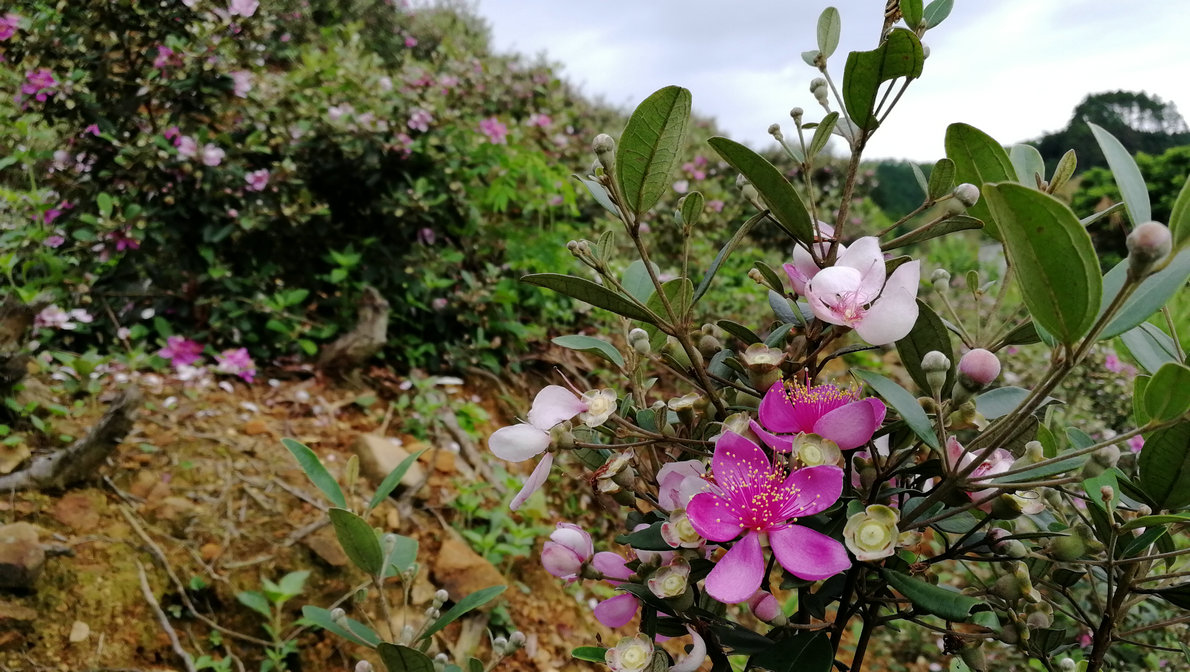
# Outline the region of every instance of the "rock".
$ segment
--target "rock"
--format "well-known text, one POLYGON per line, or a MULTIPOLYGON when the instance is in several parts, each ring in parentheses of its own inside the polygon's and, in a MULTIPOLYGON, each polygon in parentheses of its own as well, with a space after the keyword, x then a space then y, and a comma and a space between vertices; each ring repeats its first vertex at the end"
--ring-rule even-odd
POLYGON ((243 433, 249 436, 255 436, 269 433, 270 431, 268 424, 264 420, 258 419, 252 419, 245 423, 242 428, 243 433))
POLYGON ((349 559, 342 549, 332 528, 328 526, 320 529, 306 536, 301 542, 325 562, 334 567, 343 567, 349 565, 349 559))
POLYGON ((446 474, 454 474, 457 470, 456 461, 457 457, 456 454, 447 450, 438 450, 435 456, 434 465, 436 470, 446 474))
POLYGON ((69 641, 72 643, 78 643, 84 641, 89 637, 91 631, 89 625, 81 621, 75 621, 72 625, 69 635, 69 641))
POLYGON ((200 556, 205 562, 209 563, 218 558, 222 554, 223 550, 219 544, 214 542, 210 542, 203 544, 200 548, 200 556))
POLYGON ((451 599, 457 601, 469 594, 485 588, 508 584, 502 574, 489 562, 470 548, 465 542, 454 538, 447 538, 443 543, 433 562, 431 569, 435 583, 447 591, 451 599))
POLYGON ((77 532, 90 531, 98 528, 100 521, 100 515, 95 509, 90 498, 81 493, 71 493, 62 497, 54 506, 53 515, 56 520, 77 532))
MULTIPOLYGON (((395 468, 411 454, 392 439, 374 434, 361 434, 356 439, 353 449, 359 457, 362 473, 378 484, 395 468)), ((413 487, 421 483, 425 477, 425 471, 421 464, 414 462, 401 480, 401 485, 405 487, 413 487)))
POLYGON ((43 567, 45 560, 45 552, 40 543, 37 528, 24 522, 0 526, 0 589, 31 590, 43 567))

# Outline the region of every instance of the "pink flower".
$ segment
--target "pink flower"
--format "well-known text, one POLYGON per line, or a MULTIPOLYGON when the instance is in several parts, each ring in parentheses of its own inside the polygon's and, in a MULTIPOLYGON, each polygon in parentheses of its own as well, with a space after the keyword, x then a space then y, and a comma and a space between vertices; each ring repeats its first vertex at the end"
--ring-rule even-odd
POLYGON ((487 137, 492 144, 507 144, 506 138, 508 131, 507 126, 494 117, 482 119, 479 123, 479 131, 487 137))
POLYGON ((259 6, 259 0, 230 0, 228 11, 229 16, 242 16, 246 18, 253 16, 259 6))
POLYGON ((53 89, 57 83, 50 70, 46 68, 39 68, 38 70, 26 72, 26 83, 21 86, 21 93, 28 95, 33 95, 37 101, 42 102, 46 101, 49 95, 53 93, 53 89))
MULTIPOLYGON (((614 629, 624 626, 636 616, 640 603, 636 596, 629 593, 624 593, 602 601, 592 610, 596 618, 604 626, 614 629)), ((606 581, 613 585, 619 585, 632 577, 633 571, 627 568, 625 558, 615 553, 606 551, 595 554, 591 561, 592 568, 601 573, 606 581)))
MULTIPOLYGON (((783 267, 786 272, 795 293, 804 296, 806 283, 821 270, 808 249, 799 245, 795 245, 792 255, 793 259, 792 263, 786 263, 783 267)), ((819 231, 822 236, 815 245, 818 257, 823 258, 828 254, 831 240, 834 234, 833 226, 819 220, 819 231)), ((846 251, 846 246, 840 245, 838 251, 840 255, 846 251)))
POLYGON ((220 148, 216 145, 212 143, 207 143, 202 150, 202 163, 209 167, 214 167, 219 165, 225 156, 225 151, 220 148))
POLYGON ((547 453, 527 480, 523 488, 514 498, 509 508, 516 510, 546 481, 553 459, 553 455, 546 452, 553 442, 550 432, 555 426, 574 417, 587 410, 587 405, 572 392, 560 386, 551 385, 542 389, 536 396, 528 415, 528 421, 498 429, 488 439, 489 449, 499 458, 513 462, 525 461, 543 453, 547 453))
POLYGON ((408 127, 423 133, 429 131, 429 126, 433 121, 432 115, 427 111, 421 108, 414 108, 410 113, 407 123, 408 127))
POLYGON ((253 382, 256 372, 256 367, 246 348, 240 348, 227 350, 215 356, 217 364, 216 372, 238 376, 246 382, 253 382))
POLYGON ((1143 448, 1145 442, 1143 436, 1138 434, 1128 439, 1126 443, 1132 453, 1139 453, 1143 448))
POLYGON ((781 607, 774 595, 766 591, 760 590, 748 599, 748 604, 753 614, 762 621, 766 622, 770 622, 775 620, 783 614, 781 607))
POLYGON ((553 576, 571 581, 577 580, 584 564, 591 560, 594 553, 592 541, 590 535, 578 526, 570 523, 558 523, 557 528, 550 536, 550 541, 545 542, 541 554, 541 560, 544 567, 553 576))
POLYGON ((714 199, 716 200, 706 201, 706 207, 711 210, 717 213, 721 213, 725 205, 725 204, 722 200, 714 199))
POLYGON ((89 133, 95 137, 99 137, 102 133, 97 125, 93 123, 84 128, 84 133, 89 133))
POLYGON ((916 321, 918 313, 916 298, 920 275, 920 261, 913 261, 902 264, 890 276, 886 276, 885 262, 876 237, 865 237, 857 240, 838 258, 834 266, 821 270, 806 283, 806 297, 815 316, 827 323, 854 328, 863 340, 873 345, 882 345, 894 342, 908 334, 916 321))
POLYGON ((166 345, 155 354, 169 361, 176 367, 192 365, 202 357, 203 346, 195 341, 179 336, 169 336, 166 345))
POLYGON ((690 499, 703 489, 703 477, 705 473, 705 467, 700 460, 687 460, 667 463, 658 470, 656 477, 659 489, 658 502, 661 508, 666 511, 685 509, 690 499))
POLYGON ((71 314, 56 305, 50 305, 39 312, 34 318, 34 327, 68 330, 73 330, 77 325, 71 319, 71 314))
POLYGON ((803 386, 796 382, 777 381, 766 393, 759 406, 760 423, 750 421, 750 428, 770 447, 779 452, 791 452, 794 437, 800 433, 816 434, 835 443, 840 450, 850 450, 866 444, 885 419, 886 407, 878 398, 860 398, 859 390, 854 388, 843 389, 833 385, 803 386))
POLYGON ((412 48, 417 46, 418 42, 416 38, 412 36, 407 35, 404 39, 404 43, 406 48, 412 48))
POLYGON ((56 234, 47 237, 43 242, 44 245, 51 248, 57 248, 65 243, 65 238, 61 235, 56 234))
POLYGON ((765 577, 765 564, 760 535, 766 534, 776 559, 786 570, 802 579, 813 581, 824 579, 850 567, 851 562, 842 543, 826 535, 788 521, 822 512, 835 503, 842 493, 843 471, 838 466, 826 465, 803 468, 787 474, 782 459, 773 464, 758 445, 728 430, 717 441, 712 461, 713 487, 693 497, 687 510, 690 521, 700 535, 714 542, 728 542, 745 533, 717 563, 705 580, 706 592, 723 603, 741 603, 756 594, 765 577))
POLYGON ((227 74, 233 81, 233 94, 238 97, 246 98, 252 87, 253 77, 252 72, 241 70, 237 70, 227 74))
POLYGON ((128 230, 122 228, 110 232, 104 235, 105 240, 115 243, 115 247, 117 251, 134 250, 139 249, 139 241, 129 235, 128 230))
POLYGON ((553 122, 550 116, 540 113, 532 113, 526 121, 526 125, 532 127, 547 128, 552 125, 553 122))
POLYGON ((264 190, 268 184, 270 176, 270 172, 266 169, 260 169, 255 171, 250 172, 245 175, 246 187, 248 190, 258 192, 264 190))
POLYGON ((154 60, 153 67, 159 69, 163 69, 173 63, 175 52, 170 48, 164 45, 157 45, 157 55, 154 60))
POLYGON ((673 187, 674 191, 679 194, 686 194, 689 190, 689 180, 679 180, 673 183, 673 187))
POLYGON ((0 19, 0 41, 5 41, 11 38, 19 28, 21 16, 13 13, 8 13, 0 19))
POLYGON ((179 136, 174 140, 178 155, 183 158, 192 158, 197 155, 198 149, 197 141, 190 136, 179 136))
MULTIPOLYGON (((997 448, 967 476, 969 481, 990 480, 999 474, 1008 471, 1015 459, 1011 453, 1004 449, 997 448)), ((947 439, 946 448, 951 467, 956 472, 966 469, 977 456, 969 452, 959 443, 955 437, 951 436, 947 439)), ((985 499, 995 493, 997 489, 993 487, 969 492, 969 497, 973 500, 985 499)), ((986 512, 990 512, 995 499, 985 502, 977 507, 986 512)))

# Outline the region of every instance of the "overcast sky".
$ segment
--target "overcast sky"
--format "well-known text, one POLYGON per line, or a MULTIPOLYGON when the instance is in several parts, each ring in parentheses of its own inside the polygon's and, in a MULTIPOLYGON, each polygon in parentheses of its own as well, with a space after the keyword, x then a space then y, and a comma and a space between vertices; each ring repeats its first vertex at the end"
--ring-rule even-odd
MULTIPOLYGON (((864 156, 932 161, 942 157, 945 126, 957 121, 973 124, 1007 145, 1065 127, 1075 105, 1088 93, 1120 89, 1145 91, 1177 104, 1183 115, 1190 113, 1190 0, 957 0, 949 19, 924 37, 930 51, 921 80, 912 84, 884 127, 876 133, 864 156)), ((768 144, 768 124, 780 121, 789 132, 789 109, 801 105, 811 121, 822 115, 807 87, 818 72, 802 63, 800 52, 815 48, 815 25, 825 2, 802 0, 612 0, 579 2, 572 0, 478 0, 479 13, 490 22, 497 50, 543 55, 563 66, 563 74, 586 93, 629 108, 663 85, 678 84, 692 90, 695 111, 715 118, 727 135, 754 145, 768 144)), ((828 69, 839 83, 847 51, 873 49, 882 23, 883 0, 836 0, 842 19, 842 39, 828 69)))

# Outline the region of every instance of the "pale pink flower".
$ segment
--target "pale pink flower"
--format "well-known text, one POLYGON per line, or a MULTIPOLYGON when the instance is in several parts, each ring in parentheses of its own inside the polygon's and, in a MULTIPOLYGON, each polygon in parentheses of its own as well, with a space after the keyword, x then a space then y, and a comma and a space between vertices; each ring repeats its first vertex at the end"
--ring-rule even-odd
POLYGON ((838 257, 835 265, 819 271, 805 283, 805 293, 814 316, 827 323, 853 328, 863 340, 873 345, 886 345, 906 336, 915 324, 918 313, 916 298, 920 276, 920 262, 915 260, 900 265, 890 276, 886 274, 884 258, 876 237, 865 237, 857 240, 838 257))
POLYGON ((237 376, 246 382, 253 382, 256 372, 256 367, 246 348, 242 348, 226 350, 215 356, 217 364, 216 372, 237 376))
POLYGON ((71 314, 56 305, 50 305, 39 312, 34 318, 34 327, 67 330, 73 330, 77 325, 71 319, 71 314))
POLYGON ((716 199, 715 200, 707 201, 706 203, 706 207, 711 210, 717 213, 721 213, 725 205, 724 201, 716 199))
POLYGON ((532 113, 526 121, 526 125, 532 127, 547 128, 552 125, 553 122, 550 116, 542 113, 532 113))
POLYGON ((1126 443, 1132 453, 1138 453, 1142 450, 1145 442, 1143 436, 1138 434, 1128 439, 1126 443))
POLYGON ((179 156, 187 159, 192 158, 198 154, 198 145, 196 140, 190 136, 178 136, 175 141, 177 152, 179 156))
POLYGON ((245 98, 252 89, 253 75, 250 71, 239 70, 228 73, 228 75, 233 81, 233 94, 238 97, 245 98))
POLYGON ((214 167, 219 165, 225 156, 225 151, 212 143, 207 143, 202 150, 202 163, 209 167, 214 167))
POLYGON ((429 131, 429 126, 434 120, 432 115, 427 111, 421 108, 414 108, 410 113, 407 123, 408 127, 416 131, 425 132, 429 131))
POLYGON ((539 463, 510 505, 511 510, 516 510, 546 481, 553 458, 552 454, 546 452, 552 444, 551 430, 556 426, 588 410, 587 404, 572 392, 561 386, 551 385, 542 389, 536 396, 528 415, 528 421, 498 429, 488 439, 489 448, 499 458, 513 462, 525 461, 545 452, 545 456, 539 463))
POLYGON ((656 478, 659 490, 658 495, 658 503, 663 510, 670 511, 685 509, 691 498, 702 490, 704 484, 705 466, 698 459, 665 463, 657 473, 656 478))
POLYGON ((684 194, 688 192, 689 188, 689 180, 679 180, 673 183, 673 187, 674 191, 679 194, 684 194))
POLYGON ((479 131, 488 138, 492 144, 498 144, 502 145, 508 143, 506 138, 508 131, 507 126, 494 117, 482 119, 479 123, 479 131))
POLYGON ((259 0, 230 0, 227 13, 231 16, 241 16, 247 18, 253 16, 259 6, 259 0))
POLYGON ((406 48, 412 48, 417 46, 418 42, 416 38, 412 36, 408 35, 404 37, 404 43, 406 48))
POLYGON ((557 528, 550 536, 550 541, 545 542, 541 554, 541 560, 544 567, 551 575, 570 581, 577 580, 584 564, 591 560, 594 552, 591 536, 579 526, 569 523, 558 523, 557 528))
MULTIPOLYGON (((980 463, 967 477, 969 481, 990 481, 996 476, 1010 469, 1015 459, 1009 451, 998 447, 980 463)), ((956 472, 966 469, 977 456, 966 450, 953 435, 947 439, 946 448, 951 467, 956 472)), ((997 489, 993 487, 969 492, 969 496, 973 501, 989 497, 995 493, 997 489)), ((977 507, 986 512, 990 512, 994 501, 990 499, 977 507)))
POLYGON ((43 242, 44 245, 51 248, 57 248, 65 243, 65 238, 61 235, 56 234, 47 237, 43 242))
POLYGON ((249 172, 245 175, 246 189, 250 191, 254 191, 258 192, 264 190, 268 184, 270 176, 270 172, 266 169, 261 169, 249 172))

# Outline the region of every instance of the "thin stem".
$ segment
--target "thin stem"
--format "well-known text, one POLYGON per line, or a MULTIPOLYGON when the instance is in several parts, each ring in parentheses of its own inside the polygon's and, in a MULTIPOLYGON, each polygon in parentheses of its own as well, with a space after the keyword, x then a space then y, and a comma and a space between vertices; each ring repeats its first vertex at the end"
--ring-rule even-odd
POLYGON ((1190 614, 1150 624, 1127 631, 1118 635, 1117 638, 1127 637, 1144 632, 1164 628, 1173 625, 1190 622, 1190 614))
POLYGON ((1186 362, 1186 355, 1182 348, 1168 305, 1161 307, 1161 312, 1164 318, 1170 333, 1175 350, 1178 362, 1186 362))
MULTIPOLYGON (((894 230, 909 220, 925 211, 935 203, 927 196, 927 200, 915 209, 898 220, 875 235, 878 238, 894 230)), ((887 247, 888 243, 883 246, 887 247)))

